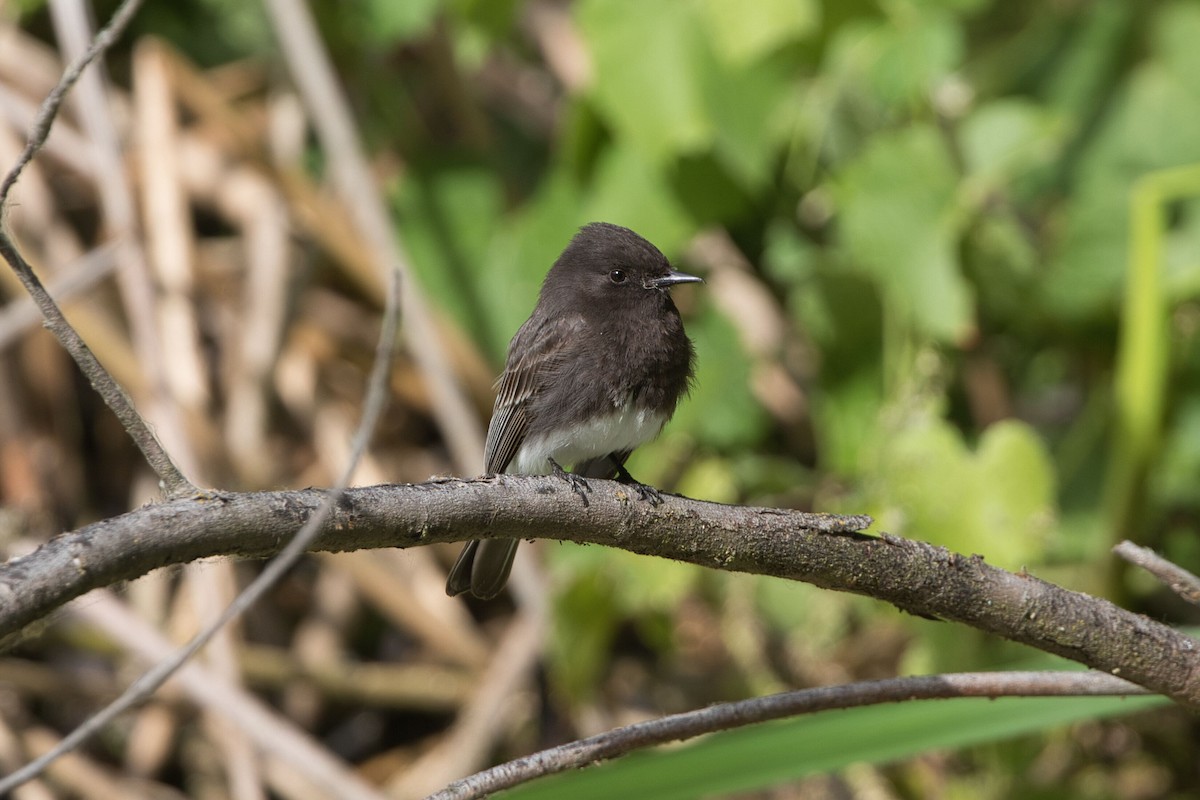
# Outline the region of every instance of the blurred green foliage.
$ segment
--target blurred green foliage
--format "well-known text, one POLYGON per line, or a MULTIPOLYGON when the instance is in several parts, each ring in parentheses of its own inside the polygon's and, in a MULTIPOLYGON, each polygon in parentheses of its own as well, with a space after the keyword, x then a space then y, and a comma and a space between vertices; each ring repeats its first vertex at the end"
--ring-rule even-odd
MULTIPOLYGON (((781 417, 754 383, 756 357, 743 346, 738 326, 702 288, 681 299, 700 357, 697 386, 659 442, 637 453, 630 467, 644 479, 700 497, 872 513, 882 529, 946 545, 1011 569, 1026 567, 1089 591, 1118 592, 1106 550, 1128 536, 1195 560, 1195 483, 1200 465, 1196 299, 1200 283, 1200 179, 1189 177, 1149 199, 1150 252, 1131 234, 1133 193, 1160 171, 1200 164, 1200 6, 1187 2, 1000 3, 987 0, 892 0, 876 3, 578 0, 570 13, 591 62, 591 82, 562 98, 558 126, 533 134, 511 109, 487 108, 487 136, 473 139, 453 123, 440 137, 403 134, 412 168, 396 192, 400 226, 426 285, 499 367, 507 339, 531 308, 541 276, 578 224, 600 218, 634 227, 679 261, 696 233, 716 225, 729 232, 791 328, 790 339, 774 356, 803 390, 808 413, 801 419, 781 417)), ((560 596, 552 654, 553 684, 566 702, 588 702, 600 692, 614 642, 626 636, 663 655, 680 646, 669 621, 689 595, 728 603, 741 579, 589 548, 550 547, 547 551, 560 596)), ((881 611, 856 599, 774 589, 775 582, 755 581, 754 613, 772 636, 824 658, 881 611)), ((442 34, 459 54, 495 50, 540 64, 537 47, 520 33, 521 5, 443 4, 442 34)), ((997 667, 1013 661, 1018 649, 922 622, 892 620, 921 632, 905 649, 904 664, 929 669, 997 667)), ((419 110, 434 89, 409 83, 397 105, 419 110)), ((713 699, 740 692, 736 682, 712 686, 713 699)), ((464 71, 489 69, 482 59, 459 62, 464 71)))
MULTIPOLYGON (((429 293, 499 369, 508 339, 532 307, 544 272, 578 226, 596 218, 631 226, 680 262, 695 234, 715 225, 729 232, 789 327, 788 340, 770 357, 804 391, 804 415, 780 415, 754 381, 756 358, 704 288, 679 293, 700 358, 697 386, 659 441, 634 455, 630 469, 643 480, 702 498, 872 513, 883 528, 1099 592, 1126 592, 1107 565, 1110 544, 1127 536, 1151 544, 1198 571, 1200 385, 1200 174, 1168 171, 1200 164, 1200 4, 1183 0, 1043 2, 986 0, 769 0, 578 0, 568 8, 592 70, 584 87, 562 93, 553 125, 507 95, 486 93, 472 77, 498 69, 496 83, 548 71, 523 3, 468 0, 345 3, 315 2, 371 144, 398 150, 407 167, 393 194, 401 234, 429 293), (1155 179, 1171 185, 1146 197, 1145 239, 1132 235, 1131 198, 1155 179)), ((629 636, 666 657, 679 645, 668 622, 686 596, 699 594, 721 609, 739 581, 749 582, 763 635, 829 658, 843 637, 889 612, 855 598, 635 558, 601 548, 546 548, 558 595, 550 681, 566 704, 593 698, 617 637, 629 636)), ((170 9, 151 3, 139 24, 167 35, 202 63, 269 48, 256 4, 201 0, 170 9), (198 19, 212 36, 195 37, 198 19)), ((1003 666, 1015 649, 918 620, 887 619, 916 631, 903 660, 929 669, 1003 666)), ((712 686, 712 700, 738 692, 730 685, 712 686)))

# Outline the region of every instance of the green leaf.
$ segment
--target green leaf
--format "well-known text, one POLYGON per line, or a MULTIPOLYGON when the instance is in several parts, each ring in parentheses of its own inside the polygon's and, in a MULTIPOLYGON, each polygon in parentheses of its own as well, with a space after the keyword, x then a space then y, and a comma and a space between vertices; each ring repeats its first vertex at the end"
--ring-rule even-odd
MULTIPOLYGON (((565 590, 557 593, 553 606, 552 623, 547 648, 550 676, 556 690, 574 702, 593 699, 598 689, 599 678, 608 667, 610 647, 619 622, 619 615, 615 607, 612 586, 595 571, 576 571, 565 590)), ((600 549, 565 545, 548 547, 547 552, 551 572, 562 586, 562 568, 554 563, 563 555, 576 556, 600 549)))
POLYGON ((722 458, 712 457, 692 460, 675 489, 679 493, 692 498, 722 503, 736 503, 740 498, 740 493, 735 476, 728 461, 722 458))
POLYGON ((1196 47, 1200 39, 1200 8, 1194 3, 1177 2, 1165 6, 1159 14, 1155 15, 1153 23, 1151 49, 1174 74, 1200 99, 1200 48, 1196 47))
POLYGON ((1127 714, 1168 703, 1161 697, 1086 698, 970 698, 906 703, 827 712, 715 734, 682 746, 637 754, 582 771, 562 774, 531 783, 501 795, 512 800, 537 800, 567 797, 584 800, 629 796, 673 800, 721 797, 759 790, 810 775, 842 769, 856 763, 887 764, 932 751, 961 748, 1028 734, 1075 722, 1127 714))
POLYGON ((673 434, 688 433, 701 443, 719 449, 746 445, 759 440, 766 430, 767 415, 751 392, 748 360, 739 345, 737 333, 725 319, 709 308, 703 314, 686 322, 687 332, 695 342, 697 353, 696 378, 690 395, 681 402, 669 428, 673 434))
POLYGON ((600 114, 609 122, 619 143, 640 153, 648 162, 665 166, 682 157, 712 153, 746 189, 759 190, 767 182, 797 105, 790 96, 795 76, 794 63, 766 57, 783 41, 798 35, 796 12, 805 17, 804 3, 788 0, 781 5, 789 11, 773 21, 762 13, 738 14, 747 30, 724 30, 729 39, 713 40, 708 31, 733 6, 725 1, 705 5, 694 2, 648 3, 631 0, 585 0, 577 6, 578 21, 592 52, 596 77, 589 96, 600 114), (731 46, 738 55, 731 61, 722 47, 731 46), (766 22, 765 33, 755 31, 766 22))
POLYGON ((864 454, 871 452, 877 436, 879 415, 883 404, 882 380, 879 371, 864 367, 855 372, 828 383, 812 398, 814 426, 823 470, 835 475, 848 476, 860 476, 864 469, 864 454))
POLYGON ((993 425, 984 432, 975 457, 981 504, 976 513, 974 552, 986 552, 990 561, 1014 567, 1026 561, 1040 561, 1047 538, 1055 521, 1056 474, 1044 444, 1033 429, 1023 422, 1008 420, 993 425))
POLYGON ((393 0, 367 0, 363 12, 367 19, 360 30, 375 43, 392 43, 422 36, 430 30, 441 6, 441 0, 408 0, 404 2, 393 2, 393 0))
POLYGON ((1200 161, 1200 99, 1175 72, 1154 61, 1136 69, 1079 165, 1073 201, 1066 208, 1065 229, 1057 251, 1052 257, 1043 289, 1043 301, 1052 313, 1078 319, 1113 314, 1119 302, 1128 258, 1129 196, 1135 181, 1152 170, 1200 161))
POLYGON ((919 16, 913 15, 879 30, 875 44, 878 48, 878 56, 870 72, 870 80, 879 96, 886 101, 900 105, 914 103, 922 99, 961 62, 964 47, 962 31, 956 20, 947 15, 927 13, 919 16))
POLYGON ((1019 100, 1000 100, 982 106, 972 112, 962 124, 960 138, 964 158, 969 172, 987 176, 993 180, 997 178, 1010 178, 1047 162, 1057 155, 1067 130, 1059 119, 1036 104, 1019 100))
POLYGON ((960 271, 956 249, 958 230, 956 199, 957 178, 944 144, 932 127, 917 125, 899 132, 876 135, 864 153, 844 170, 836 187, 841 239, 853 263, 868 273, 879 284, 886 304, 914 328, 940 341, 959 341, 970 331, 973 318, 971 291, 960 271))
POLYGON ((670 634, 656 630, 654 616, 673 613, 685 597, 693 593, 697 582, 704 570, 691 564, 637 555, 620 549, 564 543, 549 543, 543 550, 553 583, 559 588, 555 601, 549 648, 551 678, 556 688, 574 701, 592 699, 599 690, 612 660, 612 640, 619 626, 627 622, 636 622, 642 635, 656 640, 651 644, 664 648, 670 646, 670 634))
POLYGON ((500 220, 503 198, 500 182, 493 172, 476 166, 447 167, 427 173, 411 173, 402 184, 395 200, 401 221, 400 225, 418 280, 439 306, 449 312, 481 344, 506 340, 514 332, 501 333, 503 327, 495 317, 496 306, 487 290, 491 242, 500 220))
POLYGON ((577 21, 591 52, 596 77, 590 94, 599 111, 609 120, 620 138, 625 138, 649 160, 664 161, 679 153, 705 150, 712 141, 712 125, 705 110, 701 90, 696 77, 697 52, 701 34, 690 2, 645 2, 641 0, 583 0, 575 6, 577 21))
POLYGON ((820 23, 820 8, 814 0, 760 0, 754 4, 752 12, 742 0, 702 0, 701 15, 708 36, 717 55, 730 67, 743 66, 789 42, 805 38, 815 32, 820 23))
POLYGON ((680 252, 695 231, 695 225, 675 197, 659 168, 633 147, 617 146, 608 149, 600 156, 585 204, 586 221, 606 221, 631 228, 652 242, 668 256, 680 252))
POLYGON ((914 10, 887 20, 864 20, 846 24, 835 31, 830 47, 830 64, 828 71, 845 83, 848 89, 858 89, 888 108, 904 109, 923 104, 937 84, 957 68, 962 58, 964 48, 962 28, 951 15, 931 9, 914 10))
POLYGON ((496 321, 491 351, 499 364, 502 359, 508 342, 533 309, 546 273, 579 227, 590 221, 582 208, 582 195, 574 180, 561 169, 550 174, 539 187, 537 193, 517 213, 502 221, 490 248, 482 281, 484 296, 496 321))
POLYGON ((713 129, 713 151, 716 157, 749 191, 760 191, 771 180, 779 151, 794 127, 793 118, 798 111, 793 64, 783 59, 768 60, 745 67, 729 67, 704 50, 698 53, 696 75, 702 89, 705 109, 713 129))
POLYGON ((1048 533, 1055 520, 1055 474, 1044 444, 1027 424, 1009 420, 989 427, 984 433, 975 452, 970 452, 956 429, 927 410, 914 413, 881 441, 875 477, 871 482, 878 507, 873 513, 887 530, 941 544, 959 552, 985 554, 990 562, 1012 570, 1042 560, 1048 533))

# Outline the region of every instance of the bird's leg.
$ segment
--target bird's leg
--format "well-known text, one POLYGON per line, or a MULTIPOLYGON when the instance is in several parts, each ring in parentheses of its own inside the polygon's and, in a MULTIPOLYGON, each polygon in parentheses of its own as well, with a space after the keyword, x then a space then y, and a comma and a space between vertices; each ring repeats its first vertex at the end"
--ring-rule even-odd
POLYGON ((630 486, 636 490, 641 500, 649 502, 653 506, 657 506, 663 503, 663 499, 659 491, 654 487, 642 483, 633 478, 623 464, 617 464, 617 481, 630 486))
POLYGON ((580 498, 584 506, 588 508, 589 504, 587 493, 591 491, 590 486, 585 478, 579 475, 565 471, 553 458, 547 458, 552 468, 554 476, 567 482, 580 498))

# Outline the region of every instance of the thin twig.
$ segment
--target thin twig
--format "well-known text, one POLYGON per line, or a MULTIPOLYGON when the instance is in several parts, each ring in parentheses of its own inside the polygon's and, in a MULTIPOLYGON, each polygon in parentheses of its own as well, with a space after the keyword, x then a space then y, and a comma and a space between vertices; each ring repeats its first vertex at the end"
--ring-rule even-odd
POLYGON ((10 191, 25 167, 30 163, 49 135, 50 129, 66 95, 94 59, 104 52, 119 38, 138 11, 144 0, 125 0, 113 16, 108 25, 99 32, 86 52, 72 63, 43 103, 21 156, 0 184, 0 207, 6 202, 10 191))
MULTIPOLYGON (((399 270, 389 272, 386 304, 372 372, 369 378, 361 422, 353 440, 349 461, 331 492, 281 552, 214 622, 199 633, 193 640, 149 670, 112 703, 79 726, 50 751, 0 781, 0 796, 41 773, 52 761, 81 744, 129 708, 149 697, 226 624, 254 604, 308 549, 342 495, 380 417, 387 398, 387 379, 399 325, 399 270)), ((50 326, 121 421, 159 475, 171 497, 195 492, 195 488, 183 477, 124 394, 63 317, 11 240, 0 232, 0 253, 9 261, 41 309, 50 326)), ((90 62, 115 40, 136 12, 142 0, 126 0, 106 27, 99 32, 85 56, 75 62, 46 100, 29 144, 0 188, 0 207, 5 203, 9 189, 43 143, 64 96, 90 62)))
MULTIPOLYGON (((377 792, 353 769, 307 732, 248 690, 232 682, 213 669, 201 663, 191 663, 182 668, 175 677, 179 692, 241 733, 253 746, 257 754, 280 760, 307 782, 320 788, 321 796, 365 800, 381 800, 381 793, 377 792)), ((152 662, 168 657, 172 650, 171 642, 152 626, 134 614, 110 592, 103 592, 68 609, 73 616, 85 621, 141 661, 152 662)))
MULTIPOLYGON (((52 284, 54 295, 64 302, 90 289, 113 272, 117 265, 117 246, 111 242, 100 246, 64 267, 52 284)), ((31 300, 19 297, 0 310, 0 352, 6 350, 42 320, 41 314, 31 300)))
MULTIPOLYGON (((180 471, 139 413, 126 393, 115 381, 68 322, 7 233, 0 229, 0 254, 10 265, 42 313, 48 327, 76 362, 93 387, 112 410, 160 479, 167 495, 173 497, 194 493, 197 489, 180 471)), ((0 214, 6 209, 10 191, 25 168, 44 144, 66 94, 91 62, 108 48, 118 38, 140 7, 142 0, 124 0, 106 27, 99 32, 86 52, 71 65, 43 103, 22 154, 0 184, 0 214)))
MULTIPOLYGON (((81 131, 86 134, 86 142, 80 144, 79 151, 85 153, 106 233, 115 239, 119 266, 116 281, 132 345, 145 389, 139 396, 141 410, 186 474, 203 483, 203 477, 197 471, 198 460, 186 434, 180 408, 168 394, 164 345, 157 331, 156 293, 144 249, 132 183, 121 140, 120 127, 113 110, 119 104, 111 92, 103 61, 80 77, 74 96, 81 131)), ((60 49, 70 59, 86 52, 95 34, 88 0, 53 0, 50 5, 60 49)), ((63 129, 60 122, 54 131, 61 133, 63 129)), ((62 296, 55 292, 54 296, 62 303, 62 296)))
POLYGON ((1147 571, 1178 595, 1189 603, 1200 605, 1200 578, 1182 567, 1169 561, 1148 548, 1139 546, 1127 539, 1113 547, 1113 552, 1126 561, 1147 571))
POLYGON ((1147 694, 1144 689, 1108 675, 1091 672, 1058 672, 1035 672, 968 673, 896 678, 803 690, 721 704, 623 727, 511 761, 452 783, 443 790, 429 796, 426 800, 471 800, 542 777, 628 754, 632 751, 758 723, 822 711, 917 700, 971 697, 993 698, 1005 696, 1122 696, 1147 694))
POLYGON ((55 748, 0 781, 0 796, 40 774, 55 759, 77 747, 127 710, 151 695, 222 628, 260 599, 295 563, 308 549, 324 528, 326 520, 334 506, 340 502, 349 479, 362 455, 383 409, 387 394, 387 377, 398 326, 399 282, 393 277, 376 353, 376 359, 368 384, 362 420, 354 438, 349 462, 336 483, 306 522, 279 553, 218 618, 188 643, 150 669, 131 685, 120 697, 88 719, 64 738, 55 748))

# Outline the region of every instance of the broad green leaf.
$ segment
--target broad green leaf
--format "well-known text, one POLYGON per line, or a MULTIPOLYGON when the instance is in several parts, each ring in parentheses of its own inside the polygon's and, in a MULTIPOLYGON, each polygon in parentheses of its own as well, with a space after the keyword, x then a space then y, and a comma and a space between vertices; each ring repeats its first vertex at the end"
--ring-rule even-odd
POLYGON ((885 108, 904 109, 924 103, 938 83, 956 69, 963 56, 963 34, 957 21, 948 14, 932 11, 914 12, 883 20, 862 20, 847 24, 837 29, 831 41, 828 71, 845 83, 845 89, 870 96, 885 108))
POLYGON ((1055 511, 1055 473, 1043 443, 1025 423, 1014 421, 999 422, 985 431, 974 453, 967 448, 958 430, 926 410, 912 415, 881 440, 877 467, 871 484, 878 507, 874 512, 882 528, 947 546, 957 552, 986 554, 988 561, 1010 570, 1040 561, 1055 511))
POLYGON ((584 207, 587 221, 606 221, 631 228, 652 242, 670 258, 681 251, 695 231, 695 226, 663 178, 659 168, 639 151, 631 147, 619 146, 607 149, 600 157, 584 207))
POLYGON ((779 631, 788 632, 789 636, 803 638, 806 651, 816 653, 830 653, 851 634, 851 620, 846 612, 855 598, 842 593, 835 593, 806 583, 765 576, 755 576, 758 602, 766 622, 779 631))
POLYGON ((670 648, 670 633, 655 630, 654 619, 677 609, 684 598, 692 593, 704 570, 698 566, 664 559, 637 555, 620 549, 550 542, 543 549, 550 576, 557 589, 549 648, 550 673, 553 684, 574 701, 591 699, 601 688, 601 676, 608 672, 612 660, 611 641, 618 627, 627 622, 638 623, 641 634, 652 638, 656 649, 670 648))
POLYGON ((662 162, 680 153, 705 150, 712 139, 712 127, 706 113, 695 70, 700 35, 692 3, 633 0, 583 0, 575 6, 576 19, 591 52, 595 76, 590 96, 619 135, 650 160, 662 162))
POLYGON ((577 556, 582 552, 602 549, 576 546, 569 543, 549 543, 546 552, 552 578, 560 587, 552 607, 552 621, 547 650, 547 656, 551 682, 571 702, 587 701, 594 697, 599 687, 599 678, 608 667, 612 640, 621 617, 614 604, 615 594, 610 583, 595 571, 569 570, 567 577, 555 562, 564 556, 577 556))
POLYGON ((467 166, 439 170, 426 174, 413 173, 406 177, 395 200, 400 213, 401 228, 418 280, 440 307, 448 311, 481 345, 494 341, 498 333, 505 342, 512 333, 502 334, 495 315, 497 309, 485 287, 488 281, 489 247, 498 224, 503 202, 501 185, 493 172, 479 167, 467 166))
POLYGON ((496 346, 490 349, 500 364, 509 341, 533 309, 544 277, 560 253, 580 227, 590 221, 582 209, 581 193, 575 182, 560 170, 547 177, 527 204, 505 221, 495 237, 488 255, 489 266, 484 277, 485 294, 497 323, 493 335, 496 346))
POLYGON ((879 506, 872 513, 878 520, 881 528, 905 536, 912 536, 947 546, 959 551, 976 552, 973 520, 980 507, 979 484, 971 468, 970 456, 959 432, 927 410, 911 412, 907 419, 895 422, 879 443, 879 461, 871 481, 879 506))
POLYGON ((693 459, 675 488, 677 492, 688 497, 722 503, 737 503, 740 497, 737 481, 727 460, 716 457, 693 459))
POLYGON ((441 0, 411 0, 404 2, 394 2, 390 0, 367 0, 363 12, 367 17, 361 31, 376 43, 392 43, 422 36, 430 30, 442 5, 441 0))
POLYGON ((701 0, 701 15, 707 34, 718 56, 730 67, 744 66, 786 43, 805 38, 815 32, 819 24, 820 8, 814 0, 761 0, 750 7, 739 0, 701 0))
POLYGON ((1035 247, 1035 241, 1029 230, 1010 214, 1001 212, 988 215, 978 221, 972 231, 972 243, 976 249, 976 255, 983 260, 985 268, 1000 267, 989 271, 988 277, 1000 285, 987 295, 979 297, 981 302, 996 307, 998 300, 1008 301, 1007 313, 1017 317, 1025 317, 1029 311, 1029 288, 1025 283, 1014 280, 1018 276, 1023 278, 1034 276, 1039 265, 1040 254, 1035 247))
POLYGON ((1052 253, 1038 298, 1050 315, 1066 320, 1077 320, 1114 315, 1118 305, 1128 251, 1128 182, 1116 176, 1104 175, 1108 180, 1094 179, 1067 210, 1064 231, 1056 253, 1052 253))
POLYGON ((1065 229, 1058 250, 1052 257, 1043 291, 1044 302, 1052 313, 1078 319, 1113 313, 1119 302, 1128 257, 1129 197, 1134 181, 1152 170, 1200 161, 1200 98, 1173 72, 1154 62, 1137 68, 1115 102, 1094 143, 1081 159, 1073 201, 1066 209, 1065 229))
POLYGON ((697 51, 696 77, 700 84, 707 114, 713 129, 713 150, 716 157, 750 191, 760 191, 771 180, 780 148, 790 134, 799 103, 793 64, 783 59, 771 59, 743 68, 727 66, 712 56, 705 47, 697 51))
POLYGON ((682 401, 670 425, 672 434, 688 433, 704 445, 718 449, 745 446, 759 440, 766 430, 767 420, 766 414, 751 392, 748 359, 741 349, 736 332, 728 322, 709 308, 699 316, 686 321, 687 331, 695 342, 697 353, 696 377, 690 395, 682 401))
POLYGON ((1154 16, 1152 32, 1151 50, 1200 100, 1200 47, 1196 47, 1200 39, 1200 6, 1190 2, 1177 2, 1163 6, 1162 12, 1154 16))
POLYGON ((879 415, 883 404, 883 387, 879 371, 864 366, 857 372, 834 382, 827 383, 813 397, 813 415, 822 469, 834 475, 849 476, 860 476, 864 469, 865 454, 871 451, 877 439, 879 415))
POLYGON ((962 124, 960 138, 964 158, 969 172, 987 176, 993 180, 1000 178, 1010 178, 1048 161, 1057 155, 1065 134, 1065 127, 1053 116, 1034 103, 1020 100, 1001 100, 983 106, 972 112, 962 124))
POLYGON ((928 13, 908 16, 878 30, 877 39, 873 44, 877 49, 877 57, 869 73, 871 83, 882 99, 894 104, 908 104, 921 100, 936 86, 937 82, 950 73, 961 61, 964 47, 962 31, 957 21, 947 15, 928 13))
POLYGON ((1056 483, 1055 471, 1044 444, 1033 429, 1023 422, 1008 420, 990 426, 984 433, 975 456, 980 504, 977 514, 973 552, 986 553, 989 560, 1009 568, 1016 568, 1023 563, 1040 561, 1054 522, 1056 483))
POLYGON ((898 132, 876 136, 863 154, 845 169, 836 185, 841 239, 853 264, 866 271, 880 287, 885 301, 913 328, 941 341, 958 341, 970 331, 973 317, 971 291, 960 271, 957 254, 956 174, 941 137, 930 127, 918 125, 898 132))
POLYGON ((1151 62, 1133 72, 1126 88, 1119 98, 1097 139, 1080 168, 1085 180, 1093 170, 1104 170, 1132 176, 1146 170, 1190 163, 1200 159, 1200 92, 1174 69, 1159 62, 1151 62))

